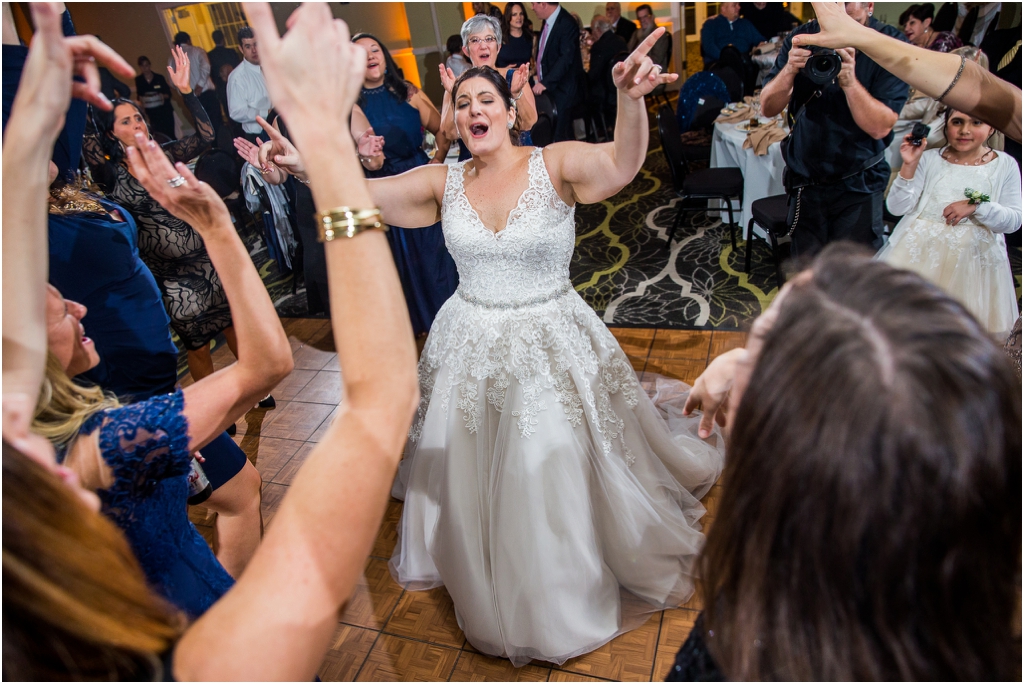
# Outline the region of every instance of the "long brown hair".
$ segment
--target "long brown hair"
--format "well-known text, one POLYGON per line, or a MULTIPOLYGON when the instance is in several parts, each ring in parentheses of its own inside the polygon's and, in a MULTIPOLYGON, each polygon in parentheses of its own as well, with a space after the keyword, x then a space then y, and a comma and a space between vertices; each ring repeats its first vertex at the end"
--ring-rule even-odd
POLYGON ((728 678, 738 680, 980 680, 1021 678, 1018 605, 1021 550, 1021 385, 1004 354, 963 306, 914 274, 892 268, 844 247, 832 246, 814 263, 811 281, 791 291, 769 333, 737 412, 723 478, 727 483, 701 561, 708 648, 728 678))
POLYGON ((183 619, 168 604, 148 590, 144 575, 121 532, 103 516, 87 507, 49 471, 3 442, 3 467, 3 680, 144 679, 162 676, 160 656, 167 653, 182 633, 183 619))

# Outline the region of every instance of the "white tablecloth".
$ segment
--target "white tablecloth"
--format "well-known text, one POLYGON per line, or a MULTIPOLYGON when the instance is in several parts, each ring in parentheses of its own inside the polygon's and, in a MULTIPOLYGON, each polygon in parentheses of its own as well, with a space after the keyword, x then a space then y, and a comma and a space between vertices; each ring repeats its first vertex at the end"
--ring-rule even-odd
MULTIPOLYGON (((751 205, 755 200, 784 193, 782 181, 784 166, 780 143, 771 144, 768 155, 757 157, 752 149, 742 149, 747 133, 737 130, 739 124, 715 123, 710 160, 710 167, 738 167, 744 176, 744 191, 742 205, 734 200, 733 205, 735 220, 739 223, 744 239, 751 214, 751 205)), ((722 203, 713 199, 709 206, 720 207, 722 203)), ((728 215, 723 212, 722 219, 727 221, 728 215)))

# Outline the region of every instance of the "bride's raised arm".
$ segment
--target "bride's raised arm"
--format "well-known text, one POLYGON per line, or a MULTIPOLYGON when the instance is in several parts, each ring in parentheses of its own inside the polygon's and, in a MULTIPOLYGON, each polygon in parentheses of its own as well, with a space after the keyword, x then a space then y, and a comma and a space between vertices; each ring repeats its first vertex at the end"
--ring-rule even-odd
POLYGON ((401 226, 405 228, 418 228, 432 225, 440 220, 440 209, 448 166, 433 164, 415 168, 395 176, 370 179, 368 185, 374 202, 380 209, 382 218, 386 224, 401 226))
POLYGON ((581 203, 594 203, 610 197, 627 185, 641 168, 647 152, 649 125, 644 97, 658 85, 674 82, 679 75, 661 73, 661 68, 648 57, 648 53, 665 31, 663 27, 657 29, 641 43, 627 59, 613 67, 613 80, 618 90, 618 111, 613 142, 600 144, 572 142, 557 143, 548 147, 545 156, 557 189, 563 198, 570 197, 581 203))

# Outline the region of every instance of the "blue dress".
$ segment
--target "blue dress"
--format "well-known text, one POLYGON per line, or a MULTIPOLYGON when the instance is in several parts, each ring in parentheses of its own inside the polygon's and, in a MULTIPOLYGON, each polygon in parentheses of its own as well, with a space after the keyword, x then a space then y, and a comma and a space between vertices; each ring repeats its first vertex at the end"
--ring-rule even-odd
POLYGON ((84 436, 99 430, 99 444, 102 456, 113 472, 114 482, 110 488, 98 491, 105 515, 123 530, 152 588, 193 618, 198 617, 232 587, 234 581, 219 563, 203 538, 189 520, 186 504, 191 456, 188 449, 188 425, 183 413, 183 395, 180 391, 93 415, 82 427, 79 434, 84 436))
MULTIPOLYGON (((458 276, 455 264, 446 247, 440 221, 428 227, 412 229, 391 226, 387 235, 403 288, 413 328, 416 334, 428 332, 439 309, 454 293, 458 285, 458 276)), ((384 137, 385 162, 380 170, 366 173, 369 178, 394 176, 427 163, 429 159, 423 149, 424 134, 418 110, 407 102, 401 102, 384 86, 372 89, 363 88, 361 106, 376 135, 384 137)))
POLYGON ((152 274, 139 257, 136 226, 131 214, 110 202, 96 198, 107 213, 85 212, 49 215, 49 281, 67 298, 85 305, 89 311, 83 322, 87 333, 93 340, 101 360, 98 366, 85 374, 85 378, 120 397, 122 401, 139 400, 175 391, 178 351, 169 334, 170 320, 163 305, 160 290, 152 274), (111 215, 116 212, 125 220, 117 221, 111 215))

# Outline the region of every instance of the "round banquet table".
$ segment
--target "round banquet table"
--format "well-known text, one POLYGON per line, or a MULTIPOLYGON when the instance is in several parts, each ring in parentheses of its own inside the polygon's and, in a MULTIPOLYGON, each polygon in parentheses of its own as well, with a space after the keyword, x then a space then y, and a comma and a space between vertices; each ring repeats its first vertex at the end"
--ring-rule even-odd
MULTIPOLYGON (((768 155, 757 157, 752 148, 743 149, 746 133, 736 129, 739 124, 725 123, 715 123, 710 160, 710 167, 737 167, 741 170, 744 180, 744 192, 741 204, 733 199, 733 207, 735 219, 739 224, 742 235, 746 238, 747 225, 751 217, 751 205, 756 200, 785 193, 782 181, 785 164, 782 157, 781 143, 773 143, 769 148, 768 155)), ((711 200, 709 207, 721 207, 721 201, 711 200)), ((722 219, 727 221, 727 214, 721 214, 722 219)))

